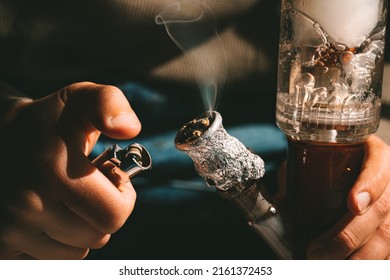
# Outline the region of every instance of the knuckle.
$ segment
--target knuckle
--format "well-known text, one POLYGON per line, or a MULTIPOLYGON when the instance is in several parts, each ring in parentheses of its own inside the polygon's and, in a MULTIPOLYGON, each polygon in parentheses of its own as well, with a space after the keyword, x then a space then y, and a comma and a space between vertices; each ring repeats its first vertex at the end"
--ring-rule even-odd
POLYGON ((17 219, 20 219, 37 215, 42 214, 45 208, 43 199, 41 197, 38 193, 32 190, 27 190, 22 192, 16 197, 4 203, 4 207, 9 215, 17 219))
POLYGON ((109 233, 110 234, 115 232, 121 228, 129 216, 129 212, 126 205, 122 205, 118 204, 119 205, 111 206, 110 208, 105 214, 103 221, 101 230, 105 233, 109 233))
POLYGON ((27 208, 26 210, 30 211, 33 214, 41 214, 43 213, 45 208, 43 199, 36 193, 34 192, 29 192, 26 200, 26 204, 25 204, 27 208))
POLYGON ((89 245, 88 248, 93 249, 99 249, 106 245, 108 242, 111 236, 110 234, 101 234, 98 236, 93 240, 91 240, 89 245))
POLYGON ((104 217, 101 224, 102 226, 101 231, 105 233, 109 233, 110 234, 115 232, 120 229, 129 217, 132 212, 133 211, 136 199, 136 191, 132 188, 126 189, 127 195, 122 197, 113 199, 107 208, 104 217))
POLYGON ((380 186, 385 185, 387 184, 386 179, 381 172, 377 172, 377 173, 372 175, 371 178, 371 182, 370 180, 371 186, 372 188, 376 188, 376 186, 380 186))
POLYGON ((99 92, 101 93, 101 97, 104 101, 106 97, 107 98, 112 98, 118 96, 118 97, 122 97, 123 96, 123 92, 117 87, 112 85, 99 85, 99 92))
POLYGON ((378 231, 378 232, 383 239, 388 242, 390 242, 390 215, 389 215, 387 220, 379 226, 378 231))
POLYGON ((66 87, 61 89, 57 92, 57 96, 58 98, 63 104, 67 104, 69 98, 70 88, 71 87, 66 87))
POLYGON ((338 242, 343 246, 346 251, 351 252, 358 248, 360 244, 359 240, 355 232, 352 230, 348 228, 344 228, 337 236, 338 242))
POLYGON ((372 207, 375 212, 378 216, 378 217, 383 218, 389 213, 390 209, 390 207, 389 198, 385 196, 381 196, 373 205, 372 207))

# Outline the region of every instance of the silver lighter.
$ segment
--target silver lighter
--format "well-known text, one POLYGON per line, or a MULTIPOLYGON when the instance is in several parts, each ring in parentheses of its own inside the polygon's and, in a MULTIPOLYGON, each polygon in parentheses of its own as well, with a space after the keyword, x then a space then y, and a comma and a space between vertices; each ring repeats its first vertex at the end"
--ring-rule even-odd
POLYGON ((152 161, 151 157, 149 153, 145 147, 137 143, 133 143, 122 149, 116 144, 108 148, 93 160, 92 163, 96 166, 100 166, 108 161, 115 165, 128 174, 129 178, 133 177, 142 171, 150 169, 152 165, 152 161))

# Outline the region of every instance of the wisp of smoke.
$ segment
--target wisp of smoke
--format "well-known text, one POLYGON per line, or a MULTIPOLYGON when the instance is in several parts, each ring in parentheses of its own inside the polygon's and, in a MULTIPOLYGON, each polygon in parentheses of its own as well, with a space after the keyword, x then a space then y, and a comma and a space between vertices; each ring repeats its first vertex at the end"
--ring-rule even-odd
POLYGON ((217 31, 217 22, 216 17, 211 8, 201 1, 195 0, 183 0, 167 5, 161 13, 156 16, 156 23, 165 26, 166 31, 175 44, 186 54, 193 56, 196 65, 193 65, 202 98, 206 111, 211 112, 216 109, 217 102, 226 77, 226 71, 218 60, 224 57, 224 50, 222 42, 217 31), (195 48, 212 41, 215 47, 217 44, 217 51, 205 51, 207 48, 200 50, 195 48), (219 54, 218 59, 215 53, 219 54))

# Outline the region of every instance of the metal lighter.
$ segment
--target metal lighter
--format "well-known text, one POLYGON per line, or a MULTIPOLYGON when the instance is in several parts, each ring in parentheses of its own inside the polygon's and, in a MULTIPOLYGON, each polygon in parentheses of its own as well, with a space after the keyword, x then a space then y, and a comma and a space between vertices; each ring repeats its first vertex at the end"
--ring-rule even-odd
POLYGON ((92 163, 96 166, 100 166, 108 161, 128 174, 129 178, 133 177, 142 171, 150 169, 152 165, 152 161, 151 157, 149 153, 145 147, 137 143, 133 143, 122 149, 116 144, 108 148, 93 160, 92 163))

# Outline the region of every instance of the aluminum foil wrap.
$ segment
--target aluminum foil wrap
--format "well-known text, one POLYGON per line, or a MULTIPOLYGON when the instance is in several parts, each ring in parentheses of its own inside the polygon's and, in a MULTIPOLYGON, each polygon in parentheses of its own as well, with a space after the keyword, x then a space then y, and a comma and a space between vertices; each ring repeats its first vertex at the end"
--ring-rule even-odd
POLYGON ((207 185, 215 187, 221 190, 227 190, 236 185, 250 179, 259 179, 265 174, 264 163, 261 157, 253 153, 240 142, 237 138, 233 137, 227 133, 222 124, 222 117, 218 112, 214 111, 209 114, 206 114, 188 123, 181 128, 175 139, 176 148, 183 151, 191 157, 194 162, 195 169, 199 175, 205 179, 207 185))

